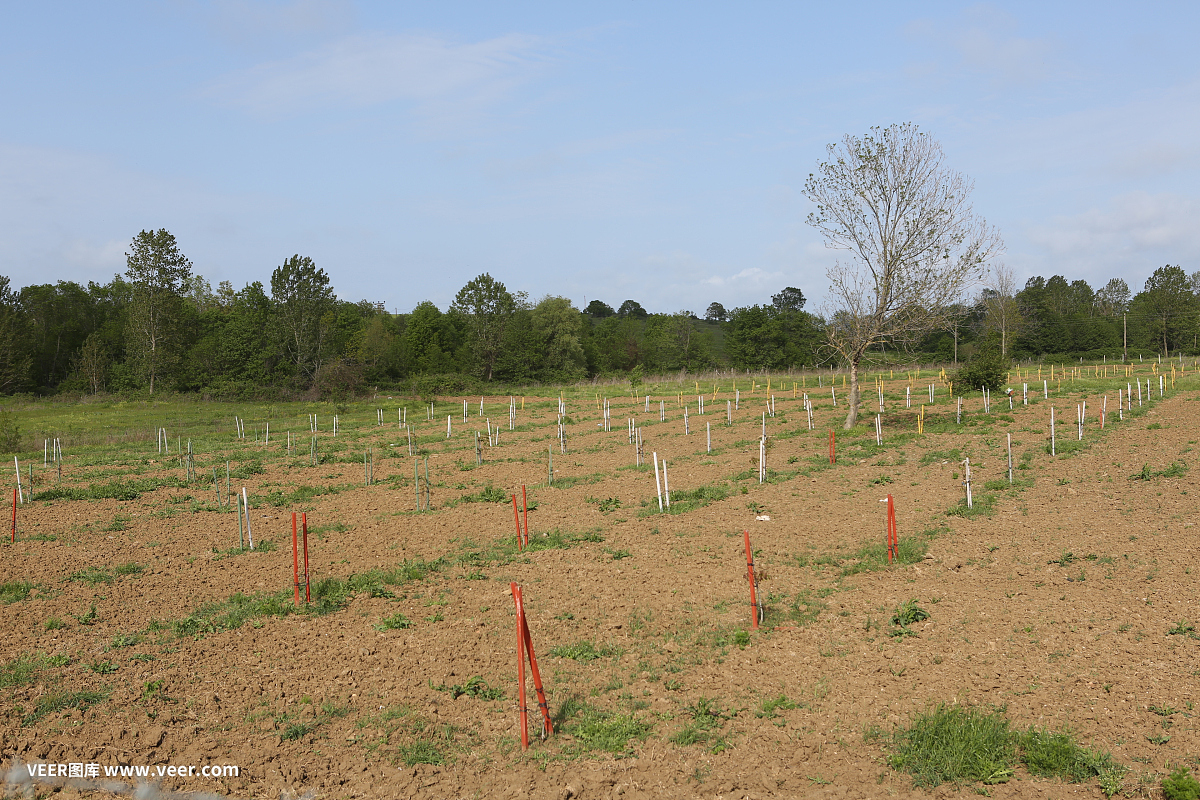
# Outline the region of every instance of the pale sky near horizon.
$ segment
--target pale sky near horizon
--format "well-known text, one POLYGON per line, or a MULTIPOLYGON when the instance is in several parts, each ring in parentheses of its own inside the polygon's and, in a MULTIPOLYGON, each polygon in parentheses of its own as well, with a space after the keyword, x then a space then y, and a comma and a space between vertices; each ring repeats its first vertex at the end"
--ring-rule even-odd
POLYGON ((465 283, 483 271, 532 297, 563 294, 575 302, 636 300, 650 311, 704 310, 714 299, 730 307, 764 302, 786 285, 799 287, 819 311, 833 255, 804 220, 810 208, 800 189, 831 141, 909 120, 941 142, 949 165, 974 179, 974 209, 1002 231, 1019 285, 1031 274, 1087 279, 1094 289, 1119 276, 1136 292, 1154 269, 1168 263, 1200 271, 1200 71, 1193 54, 1200 7, 1192 3, 867 3, 401 2, 199 0, 50 2, 3 2, 0 52, 0 271, 15 287, 62 280, 106 282, 125 268, 124 252, 140 229, 168 228, 207 280, 268 283, 271 270, 294 253, 313 257, 343 299, 380 301, 402 313, 426 298, 444 309, 465 283))

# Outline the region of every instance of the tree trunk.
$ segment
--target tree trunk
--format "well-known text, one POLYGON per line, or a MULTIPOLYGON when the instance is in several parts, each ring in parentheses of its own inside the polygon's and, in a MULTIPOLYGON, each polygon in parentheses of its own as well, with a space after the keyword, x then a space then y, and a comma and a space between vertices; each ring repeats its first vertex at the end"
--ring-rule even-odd
POLYGON ((851 360, 850 367, 850 391, 848 400, 849 408, 848 414, 844 426, 844 430, 850 430, 856 425, 860 400, 860 391, 858 378, 859 362, 859 357, 857 356, 851 360))

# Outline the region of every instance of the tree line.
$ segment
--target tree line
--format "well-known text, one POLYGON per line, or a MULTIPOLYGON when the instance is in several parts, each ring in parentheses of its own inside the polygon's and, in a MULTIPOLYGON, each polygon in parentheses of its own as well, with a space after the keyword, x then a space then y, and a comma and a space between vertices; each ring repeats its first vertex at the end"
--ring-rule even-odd
MULTIPOLYGON (((237 289, 227 280, 214 287, 197 272, 169 230, 141 231, 130 242, 126 271, 105 284, 61 281, 15 289, 0 275, 0 394, 193 392, 216 397, 348 395, 373 387, 428 393, 462 391, 479 385, 571 382, 603 376, 719 369, 772 370, 837 365, 839 357, 827 338, 835 323, 804 310, 807 301, 800 290, 787 286, 766 303, 730 309, 714 301, 701 318, 687 310, 652 314, 632 299, 613 307, 596 299, 580 311, 567 298, 551 295, 535 300, 484 273, 465 284, 445 311, 427 300, 406 313, 396 315, 369 301, 351 302, 337 298, 328 274, 307 257, 294 254, 273 270, 268 286, 257 280, 237 289)), ((1156 270, 1136 296, 1120 278, 1095 291, 1083 280, 1031 278, 1019 292, 999 281, 985 289, 974 303, 956 305, 946 324, 917 342, 882 342, 872 357, 903 351, 903 358, 949 361, 965 359, 982 341, 998 340, 1005 355, 1018 358, 1093 356, 1120 357, 1127 342, 1130 352, 1197 352, 1200 329, 1200 276, 1169 265, 1156 270)))

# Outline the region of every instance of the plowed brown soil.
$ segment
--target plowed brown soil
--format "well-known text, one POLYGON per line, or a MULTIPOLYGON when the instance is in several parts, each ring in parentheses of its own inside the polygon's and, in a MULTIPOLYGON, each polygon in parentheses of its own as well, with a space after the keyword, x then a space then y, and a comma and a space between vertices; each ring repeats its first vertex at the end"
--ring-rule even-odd
MULTIPOLYGON (((237 779, 163 778, 163 787, 251 797, 462 797, 607 798, 928 797, 886 764, 885 736, 935 702, 1002 705, 1016 726, 1069 727, 1082 742, 1129 766, 1129 792, 1200 753, 1195 721, 1200 643, 1180 622, 1197 621, 1196 472, 1154 477, 1175 462, 1193 464, 1200 420, 1196 394, 1181 393, 1100 433, 1092 399, 1082 449, 1067 456, 1045 454, 1049 402, 989 417, 970 399, 966 424, 874 452, 865 448, 873 429, 839 445, 837 466, 821 468, 829 429, 844 409, 819 404, 811 433, 798 401, 780 396, 776 418, 766 418, 772 483, 756 481, 762 391, 726 427, 723 398, 700 417, 693 397, 688 437, 677 402, 669 402, 665 424, 627 399, 614 402, 613 431, 603 432, 591 402, 569 407, 567 454, 559 453, 553 405, 531 407, 474 468, 473 431, 485 427, 475 411, 449 442, 436 440, 445 423, 425 422, 434 510, 415 514, 411 458, 396 428, 344 427, 377 447, 376 486, 364 487, 361 462, 307 465, 307 453, 287 458, 273 439, 261 473, 247 480, 255 539, 274 541, 275 550, 218 557, 237 542, 235 516, 190 504, 212 498, 211 484, 149 492, 134 500, 39 500, 18 510, 21 541, 0 550, 1 580, 35 582, 33 597, 4 606, 0 659, 33 653, 68 657, 30 684, 4 688, 0 741, 8 760, 117 765, 239 765, 237 779), (310 540, 312 580, 441 558, 441 570, 392 588, 395 598, 356 593, 345 608, 326 615, 265 616, 228 630, 177 637, 168 624, 234 594, 292 590, 291 510, 302 510, 324 531, 310 540), (552 712, 559 715, 568 699, 645 722, 649 734, 618 756, 583 746, 560 717, 560 732, 521 751, 516 713, 516 642, 510 581, 520 584, 552 712), (515 536, 511 504, 460 500, 492 484, 507 495, 529 485, 533 538, 559 531, 582 537, 569 547, 471 560, 460 556, 515 536), (657 514, 653 471, 633 469, 624 418, 633 412, 645 421, 646 458, 666 458, 673 492, 722 484, 729 497, 680 515, 657 514), (885 538, 883 497, 894 496, 901 537, 931 535, 920 563, 846 575, 857 549, 885 538), (945 514, 963 494, 961 467, 949 451, 971 456, 975 495, 1005 474, 1006 432, 1034 485, 1019 491, 995 490, 994 514, 967 518, 945 514), (742 530, 749 529, 769 613, 766 626, 738 644, 734 632, 752 629, 742 530), (266 506, 260 498, 279 485, 340 486, 359 484, 291 507, 266 506), (108 693, 96 705, 30 717, 40 697, 82 689, 108 693), (721 710, 711 737, 695 745, 672 742, 702 701, 721 710), (907 635, 892 636, 891 611, 911 598, 930 614, 907 635), (93 584, 70 575, 131 562, 146 569, 93 584), (476 676, 504 694, 495 701, 446 691, 476 676), (607 654, 581 662, 551 652, 585 640, 607 654), (400 612, 413 622, 407 629, 380 630, 380 621, 400 612), (543 486, 550 446, 560 488, 543 486), (761 704, 782 694, 790 701, 770 715, 761 704), (712 423, 714 455, 705 453, 705 423, 712 423), (1150 480, 1130 479, 1149 464, 1150 480)), ((1097 786, 1033 778, 1019 771, 1009 783, 986 788, 993 797, 1101 796, 1097 786)), ((906 408, 888 412, 885 434, 916 424, 906 408)), ((87 484, 89 472, 67 461, 63 481, 87 484)), ((506 415, 507 398, 487 405, 494 418, 506 415)), ((1061 424, 1076 400, 1056 399, 1061 424)), ((148 466, 159 474, 185 474, 169 463, 148 466)))

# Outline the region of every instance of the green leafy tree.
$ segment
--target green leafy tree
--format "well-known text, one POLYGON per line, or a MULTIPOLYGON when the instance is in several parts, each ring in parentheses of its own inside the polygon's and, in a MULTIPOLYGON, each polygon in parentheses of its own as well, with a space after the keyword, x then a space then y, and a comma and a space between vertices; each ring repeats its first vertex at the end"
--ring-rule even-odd
POLYGON ((586 362, 581 340, 583 317, 566 297, 546 296, 531 311, 531 322, 541 344, 542 371, 548 379, 565 382, 577 380, 586 375, 586 362))
POLYGON ((25 341, 25 327, 17 296, 10 288, 10 279, 5 276, 0 276, 0 394, 10 394, 20 389, 26 380, 32 360, 25 341))
POLYGON ((110 358, 104 346, 103 339, 99 332, 93 332, 87 338, 78 351, 74 360, 74 367, 79 376, 83 379, 89 391, 94 395, 104 390, 110 358))
POLYGON ((806 299, 800 289, 793 287, 787 287, 777 294, 772 296, 772 305, 781 312, 798 312, 802 310, 806 302, 806 299))
POLYGON ((1146 281, 1144 290, 1133 301, 1135 307, 1148 318, 1150 331, 1161 345, 1164 357, 1170 355, 1172 346, 1181 347, 1186 338, 1190 338, 1196 326, 1197 299, 1191 289, 1191 282, 1186 272, 1179 266, 1166 265, 1157 269, 1146 281))
POLYGON ((314 263, 311 258, 294 255, 273 271, 271 278, 271 294, 274 310, 276 333, 282 352, 295 369, 297 378, 307 385, 311 384, 327 353, 326 338, 335 320, 336 300, 328 275, 314 263))
POLYGON ((648 366, 653 369, 667 371, 681 370, 694 371, 712 366, 711 341, 709 335, 699 330, 693 317, 688 311, 680 311, 673 315, 655 314, 649 316, 644 330, 645 360, 648 366))
POLYGON ((644 319, 648 317, 648 312, 637 302, 633 300, 625 300, 617 310, 617 315, 621 317, 629 317, 633 318, 644 319))
POLYGON ((431 301, 421 301, 409 315, 401 339, 406 371, 413 374, 435 374, 455 371, 453 354, 456 344, 455 330, 450 320, 431 301))
POLYGON ((732 366, 737 369, 768 369, 778 367, 786 345, 786 339, 780 319, 770 307, 754 306, 736 308, 730 313, 726 328, 726 347, 732 366))
POLYGON ((491 380, 507 324, 518 307, 519 298, 510 293, 501 282, 484 273, 472 280, 459 291, 451 308, 465 318, 468 326, 471 348, 480 372, 486 380, 491 380))
POLYGON ((589 302, 584 311, 588 315, 598 319, 612 316, 616 313, 611 306, 598 300, 593 300, 589 302))
POLYGON ((705 320, 711 322, 725 322, 728 316, 726 308, 720 302, 713 302, 707 308, 705 316, 705 320))
MULTIPOLYGON (((1112 278, 1096 294, 1097 307, 1101 314, 1111 316, 1119 314, 1127 310, 1131 295, 1128 284, 1125 280, 1118 278, 1112 278)), ((1193 293, 1197 291, 1197 286, 1194 273, 1191 281, 1193 293)))
POLYGON ((156 383, 170 372, 179 359, 180 352, 182 304, 181 295, 192 274, 192 263, 181 252, 174 236, 164 228, 156 231, 142 231, 133 239, 130 252, 126 253, 128 278, 133 293, 127 314, 126 359, 134 374, 153 394, 156 383))

